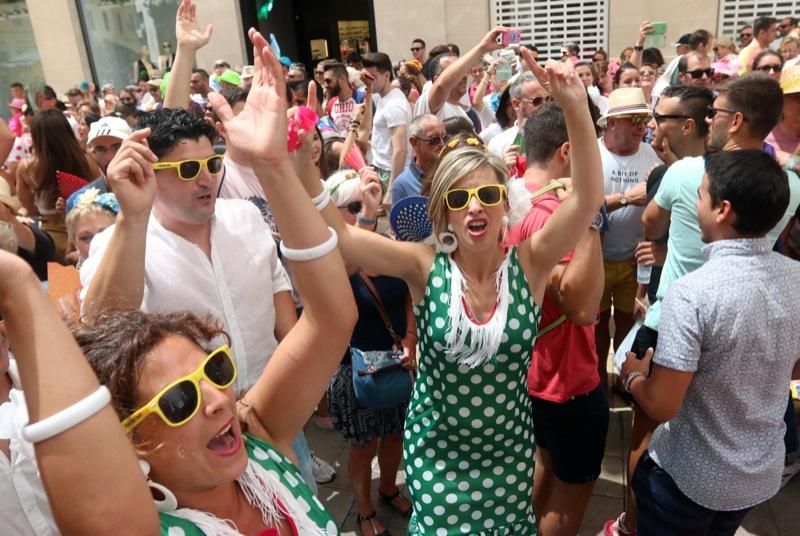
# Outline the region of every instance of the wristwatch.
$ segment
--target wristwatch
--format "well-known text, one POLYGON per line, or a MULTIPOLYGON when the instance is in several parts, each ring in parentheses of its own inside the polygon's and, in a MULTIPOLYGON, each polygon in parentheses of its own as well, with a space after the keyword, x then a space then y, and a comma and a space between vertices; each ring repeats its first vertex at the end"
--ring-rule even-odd
POLYGON ((600 231, 603 227, 604 220, 602 212, 598 212, 594 218, 589 227, 595 230, 600 231))
POLYGON ((642 51, 644 50, 644 46, 642 45, 634 45, 633 47, 635 51, 642 51))
POLYGON ((644 373, 637 371, 632 371, 624 378, 622 384, 623 388, 626 392, 631 393, 630 388, 632 381, 637 377, 646 377, 644 373))
POLYGON ((628 200, 624 192, 620 194, 619 202, 618 200, 620 206, 622 207, 626 207, 628 204, 628 200))

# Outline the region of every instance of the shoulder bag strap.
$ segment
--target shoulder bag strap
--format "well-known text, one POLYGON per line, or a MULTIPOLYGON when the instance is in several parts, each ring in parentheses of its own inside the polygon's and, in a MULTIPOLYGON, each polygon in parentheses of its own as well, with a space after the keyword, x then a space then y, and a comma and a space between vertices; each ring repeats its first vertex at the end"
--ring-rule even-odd
POLYGON ((377 290, 374 286, 369 277, 361 270, 358 271, 358 276, 362 281, 369 292, 384 323, 386 328, 396 346, 401 347, 401 340, 393 329, 389 315, 383 303, 377 290))

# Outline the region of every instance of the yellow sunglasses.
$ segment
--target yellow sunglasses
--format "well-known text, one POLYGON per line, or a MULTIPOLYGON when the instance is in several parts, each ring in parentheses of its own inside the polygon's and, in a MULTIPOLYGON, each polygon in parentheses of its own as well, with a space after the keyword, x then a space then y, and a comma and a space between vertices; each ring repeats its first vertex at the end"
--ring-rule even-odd
POLYGON ((178 177, 184 181, 191 181, 197 179, 204 165, 212 175, 216 176, 222 171, 224 159, 222 155, 214 155, 204 159, 191 159, 173 162, 157 162, 152 165, 154 170, 172 169, 173 168, 177 169, 178 177))
POLYGON ((190 420, 197 412, 201 404, 201 396, 199 383, 201 379, 208 382, 218 389, 223 390, 233 384, 237 376, 237 369, 228 345, 223 345, 209 354, 195 371, 169 384, 156 395, 145 405, 140 408, 122 422, 122 426, 126 432, 130 432, 148 416, 153 413, 157 414, 166 425, 174 428, 181 426, 190 420))
POLYGON ((505 185, 491 184, 474 188, 464 189, 452 189, 447 191, 445 195, 446 204, 449 209, 455 211, 461 210, 467 207, 472 197, 476 197, 483 206, 489 207, 497 205, 503 201, 506 193, 505 185))

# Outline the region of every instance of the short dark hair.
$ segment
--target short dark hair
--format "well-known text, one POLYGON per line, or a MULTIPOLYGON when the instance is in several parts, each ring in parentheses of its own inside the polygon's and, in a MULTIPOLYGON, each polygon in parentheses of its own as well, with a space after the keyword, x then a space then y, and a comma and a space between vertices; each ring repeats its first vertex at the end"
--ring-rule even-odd
POLYGON ((769 56, 773 56, 778 58, 782 70, 784 61, 782 55, 776 52, 769 49, 765 49, 758 53, 753 59, 750 66, 754 71, 760 63, 762 59, 769 56))
POLYGON ((206 80, 210 79, 209 78, 209 73, 205 70, 201 68, 195 68, 192 70, 192 74, 199 74, 206 80))
POLYGON ((20 82, 12 82, 9 87, 16 88, 24 89, 24 87, 22 83, 20 82))
POLYGON ((78 88, 73 87, 68 90, 66 94, 69 97, 81 96, 83 95, 82 91, 78 88))
POLYGON ((615 74, 613 80, 613 84, 615 88, 618 87, 621 80, 621 77, 624 71, 630 70, 634 70, 638 72, 639 68, 634 65, 634 64, 627 62, 621 64, 619 68, 615 74))
POLYGON ((698 137, 705 138, 709 130, 706 118, 708 107, 713 104, 714 96, 712 91, 706 88, 691 86, 668 86, 662 93, 662 97, 678 98, 684 113, 694 120, 696 127, 698 137))
POLYGON ((755 19, 753 25, 753 31, 754 37, 758 35, 761 31, 768 31, 772 24, 776 24, 778 22, 776 18, 768 16, 762 16, 755 19))
POLYGON ((795 27, 798 26, 798 19, 794 17, 788 16, 782 18, 781 21, 789 19, 788 20, 790 25, 795 26, 795 27))
POLYGON ((346 61, 348 64, 361 62, 363 59, 359 52, 357 51, 352 51, 346 55, 346 61))
POLYGON ((709 41, 712 37, 711 33, 703 29, 699 29, 689 35, 688 44, 691 50, 695 50, 701 45, 708 45, 709 41))
POLYGON ((744 76, 728 80, 716 86, 718 92, 725 95, 732 109, 739 112, 745 117, 750 133, 754 136, 764 139, 776 126, 782 115, 784 99, 782 91, 778 82, 764 73, 752 72, 744 76))
POLYGON ((448 43, 446 46, 449 51, 454 54, 458 57, 460 57, 460 50, 459 46, 453 43, 448 43))
POLYGON ((472 136, 477 136, 472 122, 468 119, 462 116, 455 116, 446 118, 443 122, 447 135, 451 137, 456 136, 460 134, 464 134, 472 136))
POLYGON ((538 47, 532 44, 526 47, 529 51, 538 53, 539 51, 538 47))
POLYGON ((440 75, 442 70, 440 66, 442 59, 449 57, 457 57, 454 53, 450 52, 444 52, 434 57, 430 60, 429 71, 431 75, 431 79, 434 80, 440 75))
POLYGON ((717 207, 724 199, 730 203, 736 216, 733 228, 743 236, 762 236, 775 227, 785 214, 790 200, 788 177, 777 161, 771 156, 759 149, 709 152, 705 158, 705 168, 709 183, 709 191, 712 207, 717 207))
POLYGON ((654 65, 657 67, 664 65, 665 61, 661 52, 659 48, 645 48, 642 53, 642 65, 654 65))
POLYGON ((287 100, 291 102, 292 97, 291 93, 299 91, 307 97, 308 95, 308 83, 305 81, 287 82, 287 89, 290 91, 287 91, 287 100))
POLYGON ((161 157, 182 141, 187 139, 198 140, 205 136, 212 145, 216 135, 214 127, 202 118, 194 113, 184 109, 173 109, 164 108, 150 112, 146 112, 141 114, 137 123, 137 129, 150 128, 151 132, 147 139, 149 147, 157 157, 161 157))
POLYGON ((525 122, 524 133, 525 153, 529 163, 537 163, 541 165, 547 165, 551 160, 555 152, 569 139, 563 109, 555 102, 546 102, 525 122))
POLYGON ((703 58, 711 60, 707 55, 701 52, 692 51, 680 57, 678 64, 678 73, 682 74, 686 73, 688 68, 688 61, 690 57, 693 57, 701 59, 703 58))
POLYGON ((379 52, 366 54, 363 58, 363 64, 364 68, 376 68, 378 72, 382 74, 388 72, 393 73, 391 60, 387 54, 379 52))
POLYGON ((432 48, 429 52, 429 57, 433 58, 441 54, 451 52, 447 46, 448 45, 437 45, 432 48))
POLYGON ((249 90, 246 90, 239 87, 225 87, 220 90, 220 94, 223 96, 230 106, 240 102, 246 102, 247 98, 249 94, 249 90))
POLYGON ((334 73, 337 78, 343 76, 347 78, 348 76, 348 72, 346 67, 343 63, 337 62, 333 62, 325 65, 323 70, 325 72, 330 71, 334 71, 334 73))
POLYGON ((420 43, 424 49, 425 47, 426 49, 426 44, 424 40, 420 38, 416 38, 412 40, 412 44, 415 43, 420 43))
POLYGON ((567 49, 569 52, 575 54, 577 57, 580 53, 580 48, 578 44, 576 42, 572 41, 567 41, 562 44, 562 47, 567 49))
POLYGON ((42 91, 42 93, 45 99, 49 100, 53 99, 57 99, 57 95, 55 91, 51 86, 47 85, 45 85, 42 91))

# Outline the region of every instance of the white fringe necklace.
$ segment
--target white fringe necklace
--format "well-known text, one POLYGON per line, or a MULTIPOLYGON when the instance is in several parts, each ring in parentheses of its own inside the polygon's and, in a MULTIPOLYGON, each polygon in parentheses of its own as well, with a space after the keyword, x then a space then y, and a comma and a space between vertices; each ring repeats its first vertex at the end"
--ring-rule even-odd
MULTIPOLYGON (((266 526, 276 526, 286 515, 292 519, 299 535, 326 536, 326 531, 318 527, 308 516, 309 505, 303 504, 289 492, 279 479, 276 473, 267 470, 250 459, 244 472, 237 480, 249 504, 258 508, 262 515, 262 520, 266 526)), ((241 536, 233 521, 222 519, 210 513, 188 508, 181 508, 168 514, 187 520, 194 524, 207 536, 241 536)))
POLYGON ((447 352, 455 357, 459 364, 474 368, 485 363, 497 354, 506 325, 510 298, 508 276, 510 254, 507 255, 495 273, 495 285, 497 296, 496 308, 489 321, 484 324, 477 324, 470 319, 464 304, 464 292, 467 287, 467 282, 458 265, 448 256, 451 284, 448 316, 449 328, 446 334, 447 352))

